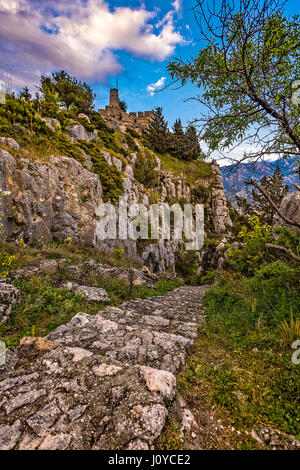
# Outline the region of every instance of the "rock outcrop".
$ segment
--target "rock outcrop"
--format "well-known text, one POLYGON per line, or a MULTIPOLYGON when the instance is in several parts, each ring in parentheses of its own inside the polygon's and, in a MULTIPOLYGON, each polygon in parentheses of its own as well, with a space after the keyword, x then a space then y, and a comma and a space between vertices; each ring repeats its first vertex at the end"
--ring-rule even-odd
MULTIPOLYGON (((296 191, 288 194, 281 200, 280 210, 287 218, 300 224, 300 191, 296 191)), ((275 225, 280 226, 285 225, 294 230, 300 231, 300 229, 295 226, 290 225, 285 222, 276 214, 275 225)))
MULTIPOLYGON (((22 238, 29 243, 36 241, 42 242, 71 240, 75 243, 111 250, 116 247, 123 248, 132 259, 150 267, 154 271, 164 271, 169 268, 174 269, 178 242, 173 240, 147 241, 141 248, 135 240, 98 240, 95 227, 99 221, 96 210, 103 201, 103 188, 100 175, 91 172, 92 162, 87 154, 85 167, 73 158, 51 156, 47 162, 35 161, 13 156, 5 150, 0 150, 0 188, 11 193, 5 198, 3 223, 6 238, 10 241, 17 241, 22 238)), ((196 180, 195 187, 202 187, 206 196, 198 201, 193 196, 195 188, 182 177, 177 176, 161 168, 161 161, 157 158, 157 171, 158 181, 157 192, 160 203, 172 204, 179 201, 186 203, 204 202, 205 206, 206 219, 218 234, 223 234, 230 228, 231 223, 224 193, 221 173, 215 161, 211 165, 211 175, 196 180)), ((150 201, 151 191, 136 180, 134 171, 137 155, 134 151, 128 159, 119 158, 102 149, 102 155, 108 164, 116 167, 122 176, 123 194, 127 199, 129 205, 143 203, 150 212, 150 201)), ((79 139, 89 141, 97 138, 96 133, 89 133, 81 124, 74 121, 67 130, 72 141, 79 139)))
POLYGON ((5 322, 8 318, 13 308, 14 308, 20 303, 21 299, 21 294, 18 288, 13 285, 6 282, 0 282, 0 322, 5 322))
POLYGON ((88 449, 127 449, 142 450, 151 449, 156 438, 160 435, 168 415, 168 409, 176 395, 176 380, 175 375, 184 365, 187 351, 197 336, 197 329, 203 318, 201 297, 206 287, 183 287, 161 297, 126 302, 118 308, 109 307, 94 316, 79 312, 67 325, 62 325, 44 339, 27 338, 16 352, 7 351, 7 365, 0 367, 0 449, 39 450, 88 449))

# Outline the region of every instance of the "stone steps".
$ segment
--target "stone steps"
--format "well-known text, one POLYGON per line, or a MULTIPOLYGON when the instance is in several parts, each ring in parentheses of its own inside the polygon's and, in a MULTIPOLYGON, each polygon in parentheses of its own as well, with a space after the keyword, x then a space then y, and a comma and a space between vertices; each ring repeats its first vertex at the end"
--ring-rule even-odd
POLYGON ((29 364, 20 366, 16 352, 11 354, 7 366, 0 368, 0 449, 149 449, 162 430, 168 413, 168 408, 176 395, 176 380, 174 375, 184 366, 187 351, 196 337, 198 328, 204 318, 202 300, 206 287, 181 287, 163 296, 147 299, 139 299, 123 303, 118 307, 109 307, 93 316, 78 312, 68 324, 61 326, 48 335, 47 339, 60 345, 29 364))

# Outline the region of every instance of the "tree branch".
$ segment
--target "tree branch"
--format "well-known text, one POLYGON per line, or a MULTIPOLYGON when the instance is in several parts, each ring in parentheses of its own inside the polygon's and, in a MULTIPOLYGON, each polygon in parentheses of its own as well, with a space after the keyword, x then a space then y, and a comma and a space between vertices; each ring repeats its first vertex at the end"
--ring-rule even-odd
POLYGON ((245 181, 245 184, 252 185, 257 188, 260 192, 266 199, 280 217, 280 218, 284 220, 287 224, 295 226, 299 228, 300 228, 300 224, 290 219, 283 214, 273 201, 269 195, 263 187, 252 179, 245 181))
POLYGON ((276 245, 271 243, 265 243, 266 248, 272 248, 278 250, 284 251, 287 254, 292 258, 297 261, 300 262, 300 257, 298 256, 290 250, 289 249, 285 247, 280 245, 276 245))

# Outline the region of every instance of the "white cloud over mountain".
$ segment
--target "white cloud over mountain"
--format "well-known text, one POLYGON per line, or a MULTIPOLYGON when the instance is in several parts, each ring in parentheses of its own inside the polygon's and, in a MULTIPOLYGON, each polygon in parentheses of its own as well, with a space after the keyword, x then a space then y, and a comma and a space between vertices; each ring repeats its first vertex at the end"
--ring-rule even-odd
POLYGON ((35 0, 0 0, 0 73, 9 73, 16 88, 36 81, 41 73, 63 69, 86 80, 104 82, 107 77, 118 74, 122 68, 117 56, 117 51, 126 51, 138 57, 142 57, 154 61, 162 61, 172 54, 177 44, 184 42, 180 32, 176 30, 174 16, 181 6, 181 0, 176 0, 171 4, 169 13, 164 17, 158 28, 153 26, 152 22, 157 20, 158 11, 149 11, 144 4, 138 8, 124 7, 111 8, 107 0, 76 0, 66 2, 55 0, 46 0, 42 2, 35 0))

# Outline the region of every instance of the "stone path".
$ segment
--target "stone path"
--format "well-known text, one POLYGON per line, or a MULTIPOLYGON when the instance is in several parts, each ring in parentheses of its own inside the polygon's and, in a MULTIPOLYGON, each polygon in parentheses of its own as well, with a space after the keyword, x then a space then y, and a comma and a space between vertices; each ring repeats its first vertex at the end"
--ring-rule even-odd
POLYGON ((68 324, 61 326, 48 335, 43 355, 30 362, 21 361, 22 347, 17 351, 8 354, 7 365, 0 367, 0 449, 150 449, 163 428, 168 414, 168 409, 176 396, 176 379, 174 374, 179 372, 184 364, 187 351, 197 336, 197 330, 203 319, 202 296, 207 287, 181 287, 163 296, 147 299, 140 299, 123 303, 119 308, 109 307, 93 316, 78 312, 68 324))

